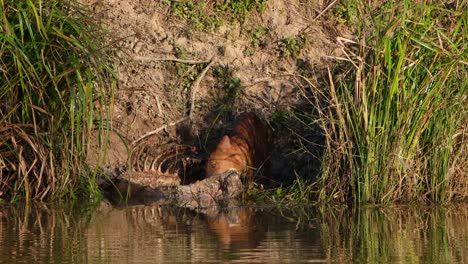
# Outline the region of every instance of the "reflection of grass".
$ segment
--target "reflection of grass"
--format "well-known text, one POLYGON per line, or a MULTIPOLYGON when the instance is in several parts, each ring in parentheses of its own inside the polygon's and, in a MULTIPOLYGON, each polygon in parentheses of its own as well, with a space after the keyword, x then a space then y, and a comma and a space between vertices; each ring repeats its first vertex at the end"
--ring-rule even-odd
POLYGON ((13 200, 22 197, 28 199, 45 199, 55 197, 75 197, 80 194, 97 192, 95 181, 87 170, 84 162, 88 153, 91 134, 94 129, 100 138, 106 135, 109 100, 112 94, 111 69, 102 50, 103 37, 93 20, 86 16, 83 7, 72 1, 54 1, 2 1, 0 8, 0 43, 1 60, 0 65, 0 146, 0 192, 13 200))
POLYGON ((60 208, 42 203, 20 204, 9 204, 5 206, 0 206, 0 210, 3 214, 0 223, 2 234, 0 241, 2 252, 7 252, 16 251, 17 256, 2 253, 2 262, 9 263, 21 262, 26 263, 49 263, 51 258, 60 263, 86 263, 88 258, 89 250, 86 246, 95 241, 87 241, 83 240, 90 228, 95 227, 91 224, 93 217, 93 212, 95 212, 95 205, 81 202, 78 207, 68 206, 61 206, 60 208), (31 256, 30 252, 35 252, 35 256, 31 256), (3 228, 7 223, 10 228, 3 228), (21 245, 28 244, 27 248, 21 245), (36 241, 33 243, 28 243, 31 241, 36 241))
POLYGON ((297 230, 305 229, 309 238, 314 241, 320 241, 320 247, 326 255, 327 262, 336 263, 463 263, 468 256, 464 246, 468 243, 468 207, 464 205, 455 207, 397 207, 361 207, 347 208, 345 204, 333 207, 326 205, 317 207, 313 206, 284 206, 278 205, 277 210, 271 210, 290 222, 294 222, 297 230))
POLYGON ((330 209, 322 211, 323 224, 328 227, 322 234, 324 242, 338 251, 348 252, 347 256, 360 263, 387 263, 394 262, 396 257, 402 258, 409 263, 457 263, 460 256, 466 254, 459 248, 451 246, 459 240, 466 242, 466 236, 461 235, 454 237, 449 235, 450 230, 457 229, 462 235, 466 230, 459 226, 454 226, 451 221, 461 217, 467 222, 466 211, 461 213, 454 210, 447 210, 443 208, 420 209, 408 208, 362 208, 352 213, 345 211, 331 213, 330 209), (340 241, 347 241, 353 248, 343 245, 340 241), (352 219, 344 222, 343 219, 352 219))
POLYGON ((388 5, 376 15, 363 1, 360 5, 360 14, 366 15, 358 19, 364 23, 358 26, 361 37, 359 59, 349 66, 343 78, 330 86, 325 93, 315 90, 316 101, 328 103, 318 107, 319 117, 326 139, 327 150, 323 159, 319 198, 322 202, 332 200, 377 203, 413 200, 439 202, 468 196, 466 181, 468 164, 466 144, 463 139, 466 135, 467 106, 466 99, 467 89, 466 62, 468 58, 465 41, 466 5, 454 4, 448 8, 431 6, 430 2, 423 6, 415 5, 412 1, 394 2, 388 5), (370 18, 374 23, 366 23, 370 18))
MULTIPOLYGON (((314 256, 326 263, 466 263, 468 239, 468 206, 447 207, 401 207, 383 208, 377 207, 346 209, 341 205, 334 208, 328 207, 238 207, 233 210, 246 210, 245 218, 236 218, 247 224, 244 235, 253 234, 245 237, 244 243, 260 239, 265 252, 279 248, 285 255, 276 260, 269 255, 264 260, 260 254, 256 259, 265 262, 279 262, 305 256, 300 254, 306 253, 310 260, 314 256), (260 231, 268 229, 266 238, 260 231)), ((52 258, 57 262, 63 263, 76 262, 82 263, 90 259, 97 259, 106 262, 118 262, 122 255, 131 256, 133 262, 142 261, 141 253, 145 259, 163 262, 169 257, 173 262, 175 251, 179 257, 178 262, 198 262, 208 254, 215 262, 212 249, 208 246, 215 243, 209 217, 203 213, 171 206, 145 205, 132 206, 125 210, 113 210, 109 207, 102 206, 98 209, 85 204, 71 208, 58 208, 42 205, 22 206, 0 206, 2 234, 0 242, 5 253, 2 260, 8 259, 11 255, 7 249, 16 250, 15 262, 24 262, 31 258, 40 263, 48 261, 52 258), (199 241, 201 247, 196 254, 187 254, 186 242, 188 238, 199 241), (156 256, 151 250, 161 252, 156 256), (148 243, 148 241, 160 241, 157 243, 148 243), (35 252, 36 256, 31 256, 30 252, 35 252), (25 247, 31 241, 37 241, 25 247), (167 234, 174 234, 168 238, 167 234)), ((232 208, 223 208, 222 214, 229 215, 232 208)), ((258 252, 258 246, 244 249, 258 252)))

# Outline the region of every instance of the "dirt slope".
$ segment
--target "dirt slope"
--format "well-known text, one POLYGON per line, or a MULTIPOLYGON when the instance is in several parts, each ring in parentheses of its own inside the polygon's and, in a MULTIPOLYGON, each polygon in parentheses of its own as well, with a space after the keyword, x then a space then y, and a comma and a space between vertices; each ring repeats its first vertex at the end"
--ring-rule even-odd
MULTIPOLYGON (((211 150, 222 133, 227 131, 234 117, 241 111, 255 111, 268 121, 276 113, 297 108, 304 103, 303 93, 298 85, 299 75, 307 75, 315 88, 320 88, 320 80, 327 67, 333 67, 338 61, 331 57, 342 57, 341 48, 336 37, 353 38, 333 18, 333 6, 327 10, 331 1, 269 0, 264 11, 260 13, 256 11, 243 23, 229 21, 216 30, 196 30, 186 21, 177 18, 165 1, 133 0, 92 0, 84 2, 91 5, 97 20, 109 30, 117 43, 115 64, 118 72, 118 86, 113 114, 113 128, 131 143, 148 132, 187 116, 194 99, 193 120, 170 125, 156 134, 153 139, 163 141, 172 139, 197 145, 202 153, 211 150), (177 63, 171 59, 178 58, 202 62, 213 61, 205 76, 201 79, 194 98, 190 98, 194 83, 208 64, 177 63)), ((117 134, 112 134, 108 160, 110 165, 125 161, 127 157, 127 151, 117 134)))

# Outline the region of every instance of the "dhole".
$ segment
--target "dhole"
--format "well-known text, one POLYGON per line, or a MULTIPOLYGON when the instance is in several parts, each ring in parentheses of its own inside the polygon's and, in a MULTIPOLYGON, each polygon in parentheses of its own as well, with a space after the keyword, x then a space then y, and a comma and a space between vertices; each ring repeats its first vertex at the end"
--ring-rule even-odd
POLYGON ((206 175, 209 177, 220 174, 230 169, 234 169, 250 180, 253 180, 254 171, 267 163, 265 167, 268 170, 270 146, 269 141, 268 128, 254 113, 248 112, 240 115, 234 126, 234 130, 231 136, 224 135, 214 151, 210 155, 206 167, 206 175))

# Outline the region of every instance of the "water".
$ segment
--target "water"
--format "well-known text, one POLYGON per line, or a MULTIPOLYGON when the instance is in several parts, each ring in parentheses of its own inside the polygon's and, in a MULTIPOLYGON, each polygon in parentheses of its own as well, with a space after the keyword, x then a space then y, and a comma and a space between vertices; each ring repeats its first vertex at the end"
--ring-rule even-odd
POLYGON ((122 207, 114 207, 106 203, 96 207, 69 208, 65 207, 0 205, 0 263, 203 263, 331 263, 468 263, 468 205, 448 208, 366 208, 356 209, 304 207, 298 208, 250 207, 236 207, 221 211, 213 209, 197 212, 186 209, 156 205, 137 205, 122 207))

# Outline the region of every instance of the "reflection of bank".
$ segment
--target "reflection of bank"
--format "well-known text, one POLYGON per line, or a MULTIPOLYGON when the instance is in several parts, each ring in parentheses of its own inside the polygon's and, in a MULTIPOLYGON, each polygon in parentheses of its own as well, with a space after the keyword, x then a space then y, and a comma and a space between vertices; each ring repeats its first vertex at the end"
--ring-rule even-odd
POLYGON ((197 263, 211 261, 215 262, 227 258, 225 249, 236 252, 240 249, 252 249, 257 248, 260 242, 264 240, 267 223, 263 213, 251 208, 236 208, 222 209, 211 207, 206 209, 194 210, 154 203, 150 205, 139 205, 114 207, 97 214, 93 218, 87 231, 87 237, 96 239, 88 242, 87 251, 91 259, 96 259, 113 263, 122 263, 121 260, 137 263, 174 263, 189 261, 197 263))
POLYGON ((158 204, 115 207, 104 201, 99 207, 55 207, 43 205, 32 206, 0 204, 0 263, 213 263, 229 262, 284 263, 323 262, 350 263, 360 262, 377 263, 405 262, 409 259, 423 263, 467 263, 468 227, 468 206, 460 206, 447 208, 434 206, 421 208, 413 207, 397 208, 371 207, 348 210, 344 209, 321 208, 318 214, 313 208, 295 208, 263 207, 239 208, 232 204, 222 208, 213 207, 196 210, 158 204))
POLYGON ((214 233, 223 247, 240 248, 256 248, 265 236, 266 226, 261 224, 260 217, 255 212, 254 208, 229 208, 229 210, 215 214, 207 214, 206 217, 209 227, 214 233))

